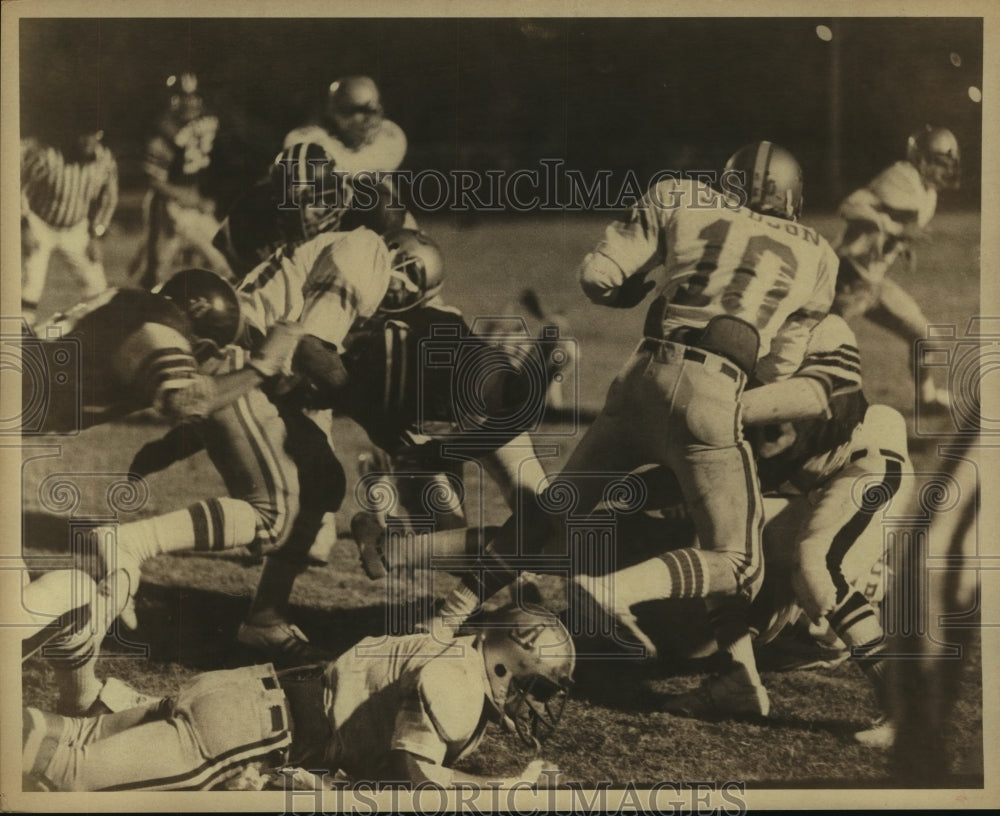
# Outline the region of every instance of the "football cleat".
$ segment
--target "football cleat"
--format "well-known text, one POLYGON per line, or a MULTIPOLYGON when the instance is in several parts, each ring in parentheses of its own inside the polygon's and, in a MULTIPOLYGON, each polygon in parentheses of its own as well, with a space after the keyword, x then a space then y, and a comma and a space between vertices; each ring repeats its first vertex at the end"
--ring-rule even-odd
POLYGON ((867 747, 885 750, 891 749, 894 745, 896 733, 896 726, 894 722, 883 715, 874 721, 872 727, 855 733, 854 738, 858 743, 867 747))
POLYGON ((236 638, 238 642, 264 654, 269 660, 287 665, 300 665, 320 662, 333 659, 334 655, 312 645, 303 632, 293 624, 282 620, 273 624, 263 625, 241 622, 236 638))
POLYGON ((690 692, 669 696, 661 706, 661 710, 676 715, 701 719, 717 719, 735 717, 763 718, 768 716, 770 708, 769 696, 766 689, 759 680, 755 682, 751 679, 745 666, 738 664, 727 673, 706 678, 699 687, 690 692))
POLYGON ((595 633, 607 631, 602 618, 610 618, 612 625, 612 636, 615 641, 624 645, 639 643, 645 650, 647 658, 656 659, 658 652, 656 646, 639 626, 636 618, 628 606, 616 604, 611 575, 600 576, 578 575, 573 577, 570 588, 571 592, 570 605, 579 617, 580 622, 595 633))
POLYGON ((384 528, 375 514, 365 511, 360 511, 351 518, 351 532, 357 546, 362 568, 369 579, 374 580, 385 577, 388 573, 388 565, 384 549, 384 528))

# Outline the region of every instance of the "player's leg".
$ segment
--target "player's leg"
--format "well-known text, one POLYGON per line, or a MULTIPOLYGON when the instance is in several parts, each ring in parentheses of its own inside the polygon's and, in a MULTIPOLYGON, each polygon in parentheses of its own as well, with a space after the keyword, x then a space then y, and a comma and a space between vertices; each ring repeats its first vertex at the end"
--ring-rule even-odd
MULTIPOLYGON (((905 289, 892 279, 886 277, 880 288, 880 297, 877 307, 868 312, 868 318, 877 324, 891 331, 903 340, 909 349, 911 371, 915 369, 913 357, 916 347, 916 341, 926 337, 929 321, 917 302, 905 289)), ((925 369, 918 385, 917 397, 923 405, 938 405, 946 408, 949 403, 947 388, 937 388, 930 369, 925 369)))
MULTIPOLYGON (((880 519, 890 502, 906 502, 912 489, 912 468, 906 456, 893 452, 893 426, 898 425, 900 446, 905 454, 905 429, 901 422, 879 422, 881 406, 873 406, 866 417, 866 437, 886 447, 873 447, 856 451, 854 460, 820 489, 811 513, 797 540, 798 563, 792 581, 797 601, 814 622, 825 615, 831 628, 850 650, 850 658, 856 662, 872 684, 879 711, 887 714, 890 700, 884 655, 887 646, 878 614, 859 583, 870 575, 872 565, 881 558, 884 548, 884 535, 880 519)), ((879 741, 870 735, 859 740, 875 746, 879 741)), ((890 728, 879 731, 883 738, 890 728)))
POLYGON ((276 547, 267 557, 246 621, 240 628, 238 638, 242 643, 266 650, 272 658, 312 661, 330 656, 311 646, 303 633, 290 622, 289 602, 295 579, 309 567, 309 551, 327 516, 339 508, 346 490, 346 476, 340 462, 328 445, 326 434, 309 418, 297 410, 280 414, 284 430, 280 436, 272 423, 265 424, 261 444, 272 454, 261 460, 270 467, 271 479, 278 478, 287 486, 297 485, 297 491, 285 493, 291 523, 273 540, 276 547), (282 446, 275 447, 274 442, 279 440, 282 446))
POLYGON ((628 431, 632 424, 629 401, 626 397, 626 379, 640 376, 646 356, 633 355, 622 374, 611 385, 603 408, 583 436, 558 477, 546 477, 546 487, 536 496, 528 496, 521 506, 500 529, 481 554, 481 568, 464 576, 461 583, 446 599, 438 614, 453 627, 459 625, 487 599, 516 579, 516 572, 507 566, 504 557, 518 553, 541 553, 548 544, 558 540, 563 531, 566 509, 585 514, 595 508, 602 498, 605 482, 594 477, 595 473, 620 474, 641 463, 628 431), (572 497, 572 507, 561 510, 567 497, 572 497))
POLYGON ((34 323, 39 303, 43 293, 50 259, 55 242, 54 230, 32 212, 27 211, 22 214, 21 223, 22 271, 21 304, 22 316, 30 325, 34 323))
POLYGON ((60 237, 59 247, 83 289, 82 296, 87 300, 108 288, 102 261, 99 256, 98 245, 90 238, 88 221, 84 219, 80 223, 65 231, 60 237))
POLYGON ((26 709, 21 769, 26 777, 49 789, 69 791, 130 790, 204 790, 244 762, 283 751, 292 742, 287 704, 271 665, 202 674, 183 687, 172 706, 144 707, 89 719, 63 718, 33 709, 26 709))

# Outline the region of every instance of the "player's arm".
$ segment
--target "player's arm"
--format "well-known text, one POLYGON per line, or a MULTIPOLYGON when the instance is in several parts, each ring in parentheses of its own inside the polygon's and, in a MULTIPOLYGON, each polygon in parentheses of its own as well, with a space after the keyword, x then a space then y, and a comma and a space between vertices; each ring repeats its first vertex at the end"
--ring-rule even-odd
POLYGON ((744 425, 760 425, 814 418, 831 418, 830 402, 835 397, 861 390, 862 386, 860 355, 853 332, 842 318, 832 315, 823 319, 811 333, 806 354, 800 367, 792 377, 745 391, 742 400, 744 425))
POLYGON ((666 186, 674 182, 663 182, 651 190, 619 220, 607 226, 603 239, 592 252, 586 255, 577 272, 582 289, 590 300, 599 305, 628 308, 638 304, 654 286, 653 281, 645 282, 645 276, 660 260, 663 231, 672 210, 663 203, 671 200, 672 191, 666 186), (629 281, 634 275, 638 279, 630 285, 629 281))

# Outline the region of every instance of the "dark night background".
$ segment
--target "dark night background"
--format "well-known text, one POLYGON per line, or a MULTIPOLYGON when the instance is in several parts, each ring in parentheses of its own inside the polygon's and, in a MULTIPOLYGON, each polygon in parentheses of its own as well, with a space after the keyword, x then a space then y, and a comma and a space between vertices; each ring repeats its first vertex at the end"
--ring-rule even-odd
POLYGON ((968 97, 969 86, 982 87, 982 24, 979 18, 757 19, 185 19, 21 20, 21 132, 99 124, 120 160, 125 186, 142 183, 137 164, 152 122, 166 101, 164 77, 184 69, 197 72, 207 102, 222 118, 218 169, 222 196, 242 188, 276 154, 285 131, 304 122, 322 101, 330 80, 349 73, 368 73, 379 82, 388 116, 404 128, 410 143, 405 168, 534 169, 541 158, 558 158, 588 174, 605 167, 619 176, 632 168, 644 182, 655 169, 717 168, 738 145, 764 137, 788 146, 805 166, 807 207, 827 207, 903 153, 907 134, 927 121, 954 129, 963 149, 964 189, 947 200, 965 206, 979 206, 981 107, 968 97), (833 42, 821 41, 815 30, 820 23, 834 28, 833 42), (839 146, 833 138, 833 103, 839 98, 839 146))

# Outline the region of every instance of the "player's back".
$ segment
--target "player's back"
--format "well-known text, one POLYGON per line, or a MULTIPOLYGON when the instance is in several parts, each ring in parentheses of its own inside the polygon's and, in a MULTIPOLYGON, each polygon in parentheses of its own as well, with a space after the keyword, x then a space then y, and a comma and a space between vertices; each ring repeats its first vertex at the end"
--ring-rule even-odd
POLYGON ((354 778, 378 779, 391 750, 406 750, 409 739, 416 750, 424 729, 433 729, 428 743, 445 745, 451 736, 471 736, 480 718, 484 700, 482 656, 474 646, 475 637, 459 637, 445 644, 428 633, 403 636, 365 638, 326 668, 324 706, 334 734, 331 764, 344 769, 354 778))
POLYGON ((817 291, 828 289, 831 297, 838 262, 830 245, 813 229, 802 224, 760 214, 742 206, 701 182, 671 180, 654 187, 653 200, 664 206, 655 212, 665 234, 663 262, 666 279, 660 291, 663 300, 653 308, 663 308, 663 336, 682 326, 702 327, 716 315, 728 315, 742 319, 756 328, 761 338, 760 355, 767 354, 771 339, 788 316, 801 309, 825 310, 817 291))

